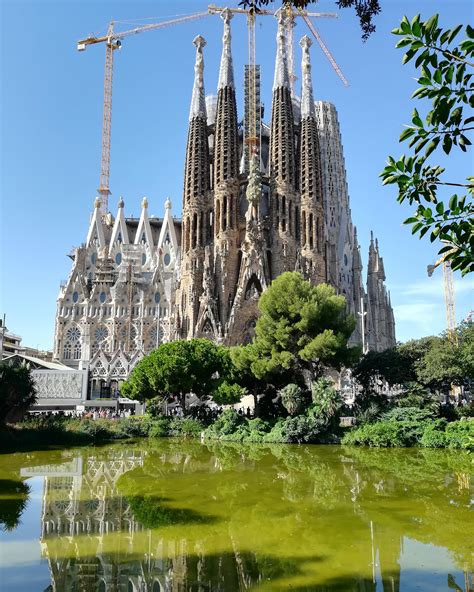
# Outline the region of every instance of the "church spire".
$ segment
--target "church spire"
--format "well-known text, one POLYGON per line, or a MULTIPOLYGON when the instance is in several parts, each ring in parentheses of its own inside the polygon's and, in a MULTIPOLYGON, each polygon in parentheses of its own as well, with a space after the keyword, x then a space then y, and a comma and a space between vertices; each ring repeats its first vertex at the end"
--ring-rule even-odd
POLYGON ((300 45, 302 48, 302 80, 301 103, 301 118, 310 117, 316 117, 313 95, 313 91, 310 58, 309 48, 311 47, 312 43, 311 39, 306 35, 300 40, 300 45))
POLYGON ((206 108, 204 87, 203 74, 204 67, 203 50, 206 44, 205 38, 199 35, 193 41, 193 43, 196 47, 196 59, 194 69, 194 81, 191 104, 189 119, 190 121, 197 117, 201 117, 206 121, 206 108))
POLYGON ((207 121, 203 75, 204 70, 203 49, 207 42, 202 36, 198 36, 192 41, 196 48, 196 57, 194 69, 194 78, 186 149, 182 217, 181 260, 181 280, 177 298, 178 307, 177 316, 177 336, 181 338, 193 337, 198 314, 200 290, 202 285, 202 271, 204 259, 204 248, 210 239, 210 213, 212 206, 210 195, 210 166, 207 121), (195 288, 195 297, 189 297, 195 288))
POLYGON ((231 34, 230 21, 233 17, 233 13, 226 7, 221 14, 221 18, 223 19, 224 23, 223 46, 221 59, 219 76, 218 89, 221 89, 226 87, 235 88, 234 81, 233 64, 231 50, 231 34))
POLYGON ((216 280, 216 289, 218 297, 219 324, 224 327, 229 315, 231 303, 234 297, 237 278, 239 253, 237 249, 229 249, 227 245, 237 245, 239 240, 238 214, 239 202, 239 143, 237 113, 231 46, 231 34, 230 23, 232 12, 226 9, 220 14, 224 22, 223 45, 219 76, 214 137, 213 181, 214 189, 214 265, 216 280))
POLYGON ((300 223, 301 253, 306 262, 306 275, 314 284, 327 281, 326 260, 325 256, 324 217, 320 153, 316 116, 313 98, 309 49, 311 45, 310 37, 305 36, 299 41, 302 49, 302 64, 301 117, 299 151, 299 184, 301 195, 301 219, 300 223))
POLYGON ((291 88, 288 66, 288 62, 287 49, 285 35, 285 16, 283 10, 279 10, 276 16, 278 20, 277 41, 277 51, 275 67, 273 91, 274 91, 278 88, 291 88))

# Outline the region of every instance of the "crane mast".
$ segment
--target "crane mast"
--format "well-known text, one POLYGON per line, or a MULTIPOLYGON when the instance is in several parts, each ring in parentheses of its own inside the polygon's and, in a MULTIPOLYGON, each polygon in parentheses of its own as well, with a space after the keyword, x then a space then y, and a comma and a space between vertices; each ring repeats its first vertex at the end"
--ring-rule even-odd
POLYGON ((106 54, 105 59, 104 86, 103 116, 102 135, 101 164, 100 179, 98 191, 100 197, 102 218, 104 219, 108 211, 108 197, 110 193, 109 181, 110 169, 111 135, 112 111, 113 81, 114 51, 121 48, 121 39, 133 35, 167 27, 208 16, 209 12, 202 12, 159 23, 154 23, 119 32, 114 31, 115 21, 110 21, 106 36, 90 36, 77 42, 77 51, 83 51, 90 45, 105 43, 106 54))

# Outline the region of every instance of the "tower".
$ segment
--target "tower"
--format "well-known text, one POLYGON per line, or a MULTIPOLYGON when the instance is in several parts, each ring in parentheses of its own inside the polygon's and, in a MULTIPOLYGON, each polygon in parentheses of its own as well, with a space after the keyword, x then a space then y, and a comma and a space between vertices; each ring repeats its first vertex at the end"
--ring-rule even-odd
POLYGON ((294 118, 287 58, 285 36, 285 20, 284 11, 280 10, 278 14, 277 49, 274 78, 272 106, 270 148, 270 227, 272 258, 272 265, 271 272, 273 279, 285 271, 294 270, 296 263, 296 231, 299 227, 299 196, 296 190, 297 176, 295 140, 294 118))
MULTIPOLYGON (((230 21, 233 16, 231 10, 224 10, 222 16, 224 23, 223 45, 219 76, 214 140, 213 169, 214 217, 214 265, 220 322, 223 327, 227 323, 232 305, 238 276, 239 252, 239 228, 238 219, 239 197, 239 145, 235 89, 231 47, 231 36, 230 21)), ((206 314, 203 309, 202 314, 206 314)))
POLYGON ((300 135, 299 150, 299 185, 301 201, 300 227, 298 231, 300 236, 301 254, 307 278, 314 283, 326 282, 325 242, 324 231, 324 211, 321 174, 320 151, 314 102, 313 95, 309 49, 312 43, 308 36, 304 36, 300 42, 302 49, 302 78, 300 135))
POLYGON ((194 80, 190 112, 184 176, 182 227, 182 251, 180 271, 180 284, 177 296, 176 331, 177 337, 190 338, 194 336, 197 323, 202 289, 205 247, 211 241, 211 214, 212 206, 210 188, 210 166, 207 127, 207 120, 203 74, 204 68, 203 51, 206 41, 202 36, 198 36, 192 41, 196 48, 196 57, 194 69, 194 80))

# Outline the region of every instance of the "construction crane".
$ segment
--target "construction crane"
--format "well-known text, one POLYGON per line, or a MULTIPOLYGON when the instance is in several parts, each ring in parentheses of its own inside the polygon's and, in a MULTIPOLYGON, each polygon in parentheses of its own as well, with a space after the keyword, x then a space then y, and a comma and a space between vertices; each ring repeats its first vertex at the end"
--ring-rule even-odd
POLYGON ((209 16, 209 12, 201 12, 176 18, 168 21, 148 24, 124 31, 118 32, 114 29, 116 22, 112 20, 108 27, 107 34, 102 36, 90 36, 77 42, 77 51, 85 51, 88 46, 103 43, 105 44, 106 52, 105 65, 104 88, 101 165, 100 182, 98 190, 101 201, 101 213, 104 218, 108 211, 108 197, 110 193, 109 183, 111 136, 112 106, 113 74, 114 51, 121 48, 121 40, 126 37, 191 21, 209 16))
POLYGON ((435 269, 442 264, 443 274, 445 304, 448 338, 457 346, 456 317, 454 282, 453 273, 450 261, 446 260, 446 258, 451 251, 448 251, 432 265, 428 265, 427 270, 428 276, 431 277, 435 269))

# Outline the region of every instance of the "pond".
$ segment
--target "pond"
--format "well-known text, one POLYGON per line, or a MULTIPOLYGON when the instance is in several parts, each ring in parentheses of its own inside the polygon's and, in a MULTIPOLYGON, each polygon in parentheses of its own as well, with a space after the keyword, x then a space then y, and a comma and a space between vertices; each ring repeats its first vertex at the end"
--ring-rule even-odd
POLYGON ((445 451, 413 449, 379 450, 331 446, 252 445, 150 439, 89 448, 0 454, 0 589, 7 591, 76 592, 131 592, 269 590, 363 592, 472 591, 473 534, 472 455, 445 451))

